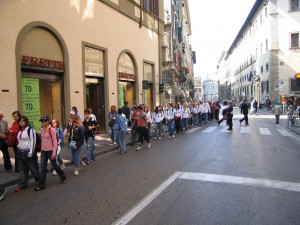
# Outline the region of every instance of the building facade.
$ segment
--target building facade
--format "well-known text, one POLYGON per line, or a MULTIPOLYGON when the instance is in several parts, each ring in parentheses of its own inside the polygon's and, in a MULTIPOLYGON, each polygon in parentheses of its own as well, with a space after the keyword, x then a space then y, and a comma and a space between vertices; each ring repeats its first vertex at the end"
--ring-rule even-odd
POLYGON ((192 47, 189 42, 189 37, 192 33, 191 28, 188 0, 165 0, 165 23, 163 57, 162 59, 163 63, 163 83, 165 84, 164 101, 165 103, 174 102, 182 102, 187 100, 190 98, 190 94, 194 89, 193 79, 194 75, 193 65, 195 61, 193 57, 192 47))
POLYGON ((158 85, 161 79, 161 64, 160 60, 161 42, 164 32, 164 1, 152 0, 96 0, 74 1, 70 0, 62 1, 57 0, 47 1, 32 0, 28 1, 0 1, 0 23, 2 30, 0 34, 0 44, 2 51, 0 55, 1 75, 0 92, 0 108, 4 113, 9 121, 11 112, 18 110, 29 117, 31 125, 39 128, 39 115, 46 114, 61 121, 64 125, 68 118, 71 107, 76 106, 82 115, 85 108, 91 108, 98 119, 100 133, 106 132, 107 128, 108 114, 111 104, 121 108, 126 100, 132 106, 136 100, 151 107, 160 104, 160 97, 157 93, 158 85), (142 80, 148 80, 147 85, 143 90, 142 85, 142 80))
POLYGON ((300 94, 300 88, 296 87, 294 76, 300 71, 299 56, 299 47, 300 9, 298 0, 285 0, 281 1, 275 0, 257 0, 254 4, 247 18, 229 49, 222 62, 222 70, 219 72, 221 76, 220 85, 226 89, 231 88, 231 99, 238 102, 244 99, 252 100, 254 97, 259 103, 264 103, 269 100, 272 102, 280 102, 284 96, 294 96, 300 94))

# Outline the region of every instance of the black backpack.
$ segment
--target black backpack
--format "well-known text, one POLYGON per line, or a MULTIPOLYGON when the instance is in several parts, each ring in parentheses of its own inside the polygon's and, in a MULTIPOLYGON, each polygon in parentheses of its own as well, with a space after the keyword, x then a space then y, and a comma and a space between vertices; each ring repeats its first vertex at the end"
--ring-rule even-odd
POLYGON ((40 133, 35 132, 34 128, 30 127, 29 127, 27 131, 28 136, 30 137, 30 130, 34 129, 32 130, 34 131, 33 133, 35 140, 34 142, 35 146, 34 148, 36 152, 40 152, 41 150, 41 137, 40 133))
POLYGON ((222 113, 223 117, 227 112, 227 108, 225 109, 223 109, 222 113))

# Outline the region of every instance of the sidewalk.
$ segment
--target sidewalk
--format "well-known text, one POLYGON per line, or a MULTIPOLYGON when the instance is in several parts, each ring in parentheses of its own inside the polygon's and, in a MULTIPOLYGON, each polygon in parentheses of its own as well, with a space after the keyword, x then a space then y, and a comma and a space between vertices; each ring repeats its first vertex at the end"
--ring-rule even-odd
MULTIPOLYGON (((3 156, 1 152, 0 153, 0 185, 2 185, 6 187, 11 186, 17 184, 19 180, 19 176, 15 176, 14 173, 14 154, 12 148, 9 148, 10 158, 11 156, 11 162, 13 166, 12 172, 7 172, 4 168, 3 156)), ((110 138, 108 134, 99 134, 101 135, 96 135, 95 140, 95 155, 97 156, 105 154, 112 151, 117 151, 117 145, 109 145, 110 143, 110 138)), ((61 151, 61 155, 64 162, 66 166, 70 166, 72 161, 72 157, 70 152, 67 147, 63 147, 61 151)), ((81 153, 82 160, 85 161, 86 157, 86 150, 83 150, 81 153)), ((129 143, 130 141, 131 134, 130 133, 126 135, 126 143, 129 143)), ((49 162, 48 164, 48 168, 50 166, 49 162)))

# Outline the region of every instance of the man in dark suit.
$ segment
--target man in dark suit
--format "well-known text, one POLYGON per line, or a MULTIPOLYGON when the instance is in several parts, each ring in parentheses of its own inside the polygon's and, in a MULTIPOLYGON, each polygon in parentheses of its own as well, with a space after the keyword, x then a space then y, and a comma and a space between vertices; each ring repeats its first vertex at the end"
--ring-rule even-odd
POLYGON ((10 160, 10 156, 8 151, 8 147, 6 143, 6 139, 7 137, 6 135, 8 131, 7 121, 3 120, 4 114, 3 116, 3 112, 0 111, 0 148, 2 152, 3 156, 4 166, 7 171, 10 172, 12 171, 12 165, 10 160))
POLYGON ((245 119, 245 125, 249 125, 248 120, 248 115, 249 109, 248 111, 249 105, 249 103, 248 105, 245 98, 244 100, 240 107, 241 109, 241 114, 245 115, 244 116, 240 121, 239 119, 240 125, 245 119))

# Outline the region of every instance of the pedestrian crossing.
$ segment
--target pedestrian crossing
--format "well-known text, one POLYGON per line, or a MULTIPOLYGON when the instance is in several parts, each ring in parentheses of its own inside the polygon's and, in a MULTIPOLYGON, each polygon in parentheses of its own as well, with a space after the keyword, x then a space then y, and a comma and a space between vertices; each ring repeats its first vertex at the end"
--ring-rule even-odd
POLYGON ((258 133, 263 136, 269 136, 279 134, 285 137, 289 137, 293 135, 292 134, 284 129, 279 127, 278 127, 274 129, 262 127, 257 128, 249 127, 250 126, 244 127, 246 126, 238 127, 233 127, 233 131, 228 131, 227 129, 229 128, 226 126, 212 126, 202 129, 202 127, 194 128, 193 128, 187 131, 187 133, 193 133, 199 130, 201 130, 202 133, 208 133, 219 132, 223 133, 238 132, 242 134, 245 134, 258 133))

